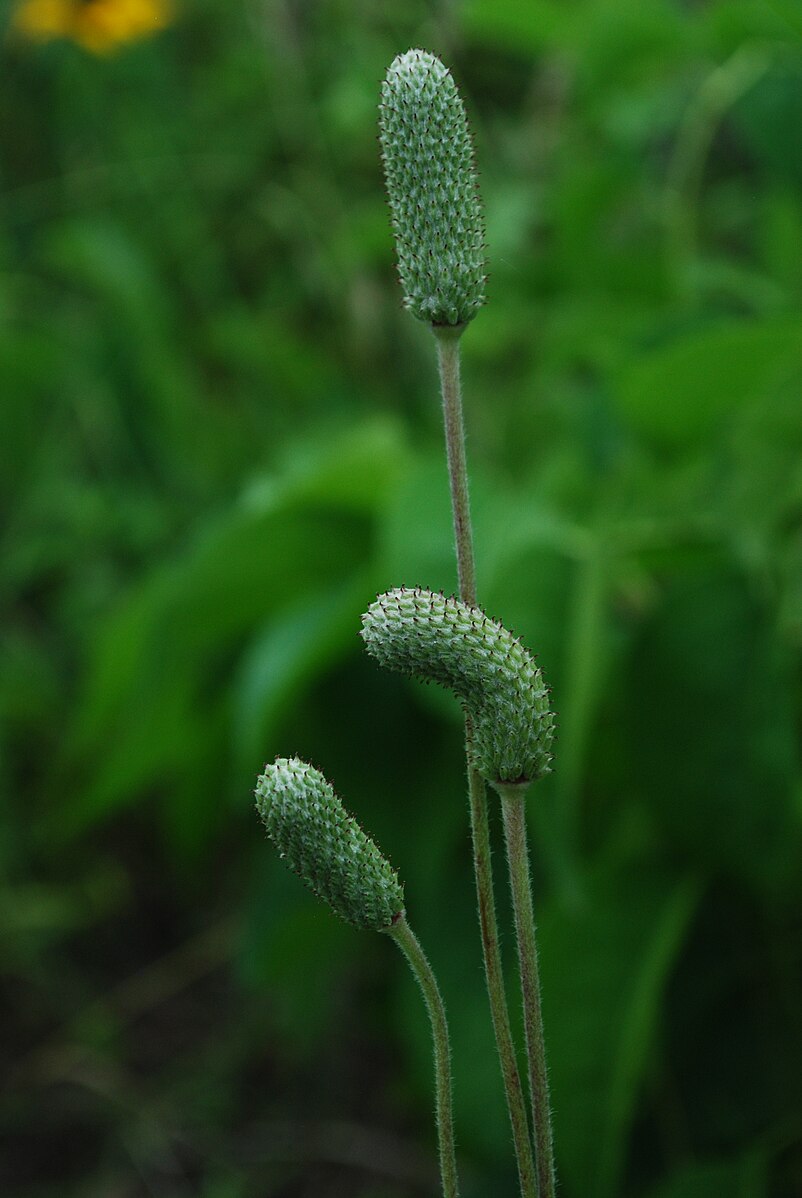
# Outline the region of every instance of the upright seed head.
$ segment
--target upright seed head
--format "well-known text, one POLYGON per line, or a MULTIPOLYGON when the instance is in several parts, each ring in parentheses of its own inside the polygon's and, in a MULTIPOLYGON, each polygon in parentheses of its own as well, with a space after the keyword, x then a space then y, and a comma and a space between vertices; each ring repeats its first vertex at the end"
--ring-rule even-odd
POLYGON ((399 588, 381 595, 363 617, 362 635, 369 653, 384 667, 439 683, 457 694, 473 724, 472 750, 474 767, 492 784, 526 784, 549 772, 554 721, 542 675, 529 652, 503 625, 488 618, 481 609, 427 590, 399 588))
POLYGON ((397 57, 391 64, 382 87, 380 107, 380 135, 387 187, 405 305, 418 319, 437 325, 460 326, 471 320, 485 300, 484 226, 473 159, 473 149, 464 107, 450 72, 437 57, 415 48, 397 57))
POLYGON ((395 872, 374 843, 346 811, 330 784, 318 770, 297 758, 280 758, 266 767, 256 786, 256 805, 270 838, 287 864, 317 896, 325 900, 342 919, 360 929, 383 930, 390 927, 404 908, 403 889, 395 872))

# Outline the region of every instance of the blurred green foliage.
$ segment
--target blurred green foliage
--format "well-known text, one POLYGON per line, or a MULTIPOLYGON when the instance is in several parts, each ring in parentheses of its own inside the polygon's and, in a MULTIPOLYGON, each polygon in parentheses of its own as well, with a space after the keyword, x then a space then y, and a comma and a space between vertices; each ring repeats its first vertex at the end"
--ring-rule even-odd
POLYGON ((422 44, 453 64, 474 122, 488 226, 490 302, 465 337, 465 378, 481 598, 539 654, 561 717, 555 772, 532 797, 531 820, 558 1158, 564 1198, 793 1198, 802 1191, 802 883, 800 758, 802 603, 802 13, 796 0, 477 0, 387 8, 376 0, 186 0, 168 32, 98 58, 63 40, 33 45, 6 29, 0 52, 0 605, 0 922, 4 1024, 0 1188, 7 1195, 399 1196, 434 1192, 430 1047, 417 992, 385 942, 344 930, 270 856, 252 809, 251 787, 264 760, 296 752, 317 762, 401 871, 413 920, 440 975, 452 1022, 465 1195, 514 1195, 514 1173, 481 976, 462 785, 459 715, 447 698, 379 674, 360 652, 359 615, 377 590, 403 583, 455 587, 431 338, 400 310, 375 137, 377 85, 396 52, 422 44))

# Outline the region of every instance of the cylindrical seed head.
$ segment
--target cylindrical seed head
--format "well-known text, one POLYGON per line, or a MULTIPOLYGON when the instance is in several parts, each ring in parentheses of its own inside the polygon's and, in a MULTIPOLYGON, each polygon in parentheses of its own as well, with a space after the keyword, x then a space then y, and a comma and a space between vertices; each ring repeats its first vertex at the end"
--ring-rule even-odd
POLYGON ((525 784, 549 772, 554 731, 554 719, 540 669, 517 638, 478 608, 427 590, 399 588, 380 595, 363 617, 362 635, 369 653, 386 668, 435 682, 455 692, 472 721, 473 766, 492 784, 525 784))
POLYGON ((380 96, 380 137, 392 223, 396 239, 399 274, 404 291, 404 304, 417 318, 435 325, 461 326, 471 320, 485 300, 484 226, 474 165, 471 139, 464 106, 449 70, 435 56, 416 48, 398 56, 389 67, 380 96))
POLYGON ((395 872, 375 844, 347 812, 330 784, 318 770, 297 758, 280 758, 266 767, 256 786, 256 805, 270 838, 287 864, 317 896, 325 900, 342 919, 360 929, 383 930, 391 926, 404 907, 403 889, 395 872))

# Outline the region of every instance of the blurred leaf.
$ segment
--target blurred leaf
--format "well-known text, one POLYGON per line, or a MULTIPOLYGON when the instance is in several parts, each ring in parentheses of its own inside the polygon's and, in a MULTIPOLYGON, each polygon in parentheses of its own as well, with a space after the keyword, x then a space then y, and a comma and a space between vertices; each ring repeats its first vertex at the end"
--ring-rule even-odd
POLYGON ((535 0, 525 7, 513 0, 500 0, 496 3, 491 3, 487 0, 471 0, 466 6, 463 18, 466 27, 474 37, 514 49, 519 53, 531 54, 543 48, 560 33, 564 35, 568 24, 552 0, 535 0))
POLYGON ((649 1198, 711 1198, 715 1195, 726 1195, 730 1198, 766 1198, 769 1192, 766 1162, 758 1152, 734 1161, 715 1163, 696 1164, 685 1169, 650 1192, 649 1198))
POLYGON ((425 458, 419 458, 394 493, 382 514, 379 547, 382 590, 398 585, 425 586, 430 589, 454 591, 456 583, 448 476, 442 454, 425 458))
POLYGON ((554 263, 568 290, 579 295, 601 294, 617 306, 626 300, 638 296, 640 304, 653 304, 661 299, 665 289, 662 250, 653 225, 647 221, 643 204, 636 191, 637 177, 629 157, 604 152, 600 145, 593 144, 578 154, 568 153, 559 160, 547 210, 553 232, 551 251, 554 263))
POLYGON ((35 473, 36 456, 41 450, 43 426, 51 409, 47 397, 64 368, 64 350, 55 337, 43 330, 4 326, 0 323, 0 457, 0 490, 7 513, 11 514, 22 501, 35 473))
POLYGON ((282 1048, 296 1059, 314 1058, 321 1037, 325 1035, 338 999, 338 990, 344 976, 353 965, 359 948, 358 935, 341 923, 322 903, 305 892, 298 879, 287 873, 270 845, 260 845, 259 871, 263 879, 250 895, 239 963, 240 976, 248 985, 265 991, 270 997, 270 1021, 283 1042, 282 1048))
POLYGON ((780 886, 788 868, 798 768, 798 703, 786 647, 779 641, 772 614, 737 573, 710 570, 676 577, 666 587, 662 601, 637 640, 628 689, 628 706, 639 786, 663 828, 690 859, 710 870, 722 869, 763 886, 780 886))
POLYGON ((779 318, 761 323, 736 322, 718 325, 684 336, 625 364, 614 377, 616 403, 621 413, 633 429, 660 445, 678 446, 699 441, 714 432, 726 414, 775 385, 798 365, 802 351, 798 319, 779 318))
MULTIPOLYGON (((176 636, 189 649, 249 627, 268 606, 275 608, 327 576, 324 562, 309 552, 310 537, 320 537, 319 551, 327 551, 326 530, 351 528, 343 514, 364 514, 400 469, 402 451, 385 426, 372 425, 330 450, 310 454, 283 474, 252 486, 241 503, 201 528, 176 565, 165 563, 144 580, 111 617, 100 635, 76 729, 78 741, 96 736, 103 719, 123 704, 154 638, 160 637, 157 653, 173 647, 176 636)), ((333 558, 338 561, 341 547, 335 547, 333 558)), ((346 549, 346 563, 354 550, 346 549)))
POLYGON ((238 764, 244 769, 256 769, 256 763, 271 758, 275 750, 275 732, 283 714, 296 699, 306 682, 320 675, 340 657, 353 651, 358 642, 361 615, 372 595, 368 574, 359 573, 340 588, 292 605, 285 614, 272 621, 244 653, 233 689, 233 720, 232 737, 238 764))
POLYGON ((370 510, 392 484, 400 467, 400 445, 385 425, 370 426, 267 485, 251 490, 246 501, 201 533, 176 563, 159 567, 110 619, 98 646, 68 746, 72 757, 91 770, 68 815, 73 827, 98 819, 147 787, 186 771, 210 736, 197 716, 200 709, 214 710, 222 701, 220 678, 228 675, 241 638, 272 613, 319 590, 322 579, 337 587, 364 565, 370 549, 370 510))
POLYGON ((758 235, 766 269, 774 279, 779 280, 792 294, 799 295, 802 291, 802 257, 796 251, 802 240, 802 203, 794 188, 783 188, 769 194, 762 208, 758 235))
POLYGON ((682 32, 683 27, 675 8, 663 0, 646 7, 630 0, 612 5, 610 0, 578 0, 568 9, 554 0, 537 0, 523 5, 514 0, 470 0, 463 18, 468 29, 474 35, 518 53, 531 53, 554 47, 582 50, 583 61, 599 66, 603 63, 611 69, 626 69, 637 62, 639 52, 653 53, 657 47, 665 53, 682 32))
POLYGON ((127 896, 123 878, 112 868, 102 864, 76 886, 50 886, 32 883, 12 888, 0 887, 0 935, 7 940, 25 937, 45 938, 58 930, 72 931, 85 925, 91 925, 100 916, 106 917, 119 909, 127 896))
POLYGON ((544 1008, 558 1167, 569 1193, 590 1198, 611 1198, 619 1192, 631 1124, 658 1029, 663 991, 675 961, 696 902, 698 888, 693 882, 673 880, 658 868, 596 876, 576 911, 547 904, 537 916, 544 1008))
POLYGON ((74 281, 101 294, 107 302, 130 320, 136 320, 140 334, 163 325, 168 315, 167 296, 153 267, 147 260, 141 244, 125 230, 111 222, 95 218, 90 221, 65 222, 57 225, 49 237, 45 255, 49 266, 54 267, 74 281))
POLYGON ((802 121, 802 64, 792 59, 777 64, 775 68, 764 75, 735 106, 733 115, 735 123, 747 145, 773 176, 797 188, 802 184, 802 149, 799 144, 798 130, 802 121))

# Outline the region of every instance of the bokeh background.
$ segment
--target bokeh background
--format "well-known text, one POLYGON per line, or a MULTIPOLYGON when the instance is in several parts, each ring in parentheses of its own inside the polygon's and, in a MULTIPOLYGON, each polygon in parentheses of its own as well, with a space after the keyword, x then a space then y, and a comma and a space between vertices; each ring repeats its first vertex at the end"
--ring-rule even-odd
MULTIPOLYGON (((563 1198, 798 1198, 802 1189, 802 882, 800 758, 802 584, 802 10, 796 0, 404 0, 175 0, 7 0, 0 10, 0 788, 0 993, 3 1002, 0 1191, 11 1198, 341 1198, 412 1198, 437 1191, 428 1028, 415 985, 390 942, 341 927, 275 859, 252 810, 254 776, 274 754, 301 753, 322 767, 407 880, 408 910, 438 972, 451 1014, 465 1198, 518 1193, 483 986, 470 868, 459 713, 449 698, 379 673, 361 652, 358 617, 377 590, 403 583, 455 587, 432 337, 401 310, 376 142, 376 92, 391 57, 414 44, 439 52, 454 69, 473 121, 488 226, 489 303, 464 337, 464 376, 481 598, 539 654, 560 718, 555 772, 531 796, 531 831, 559 1165, 563 1198)), ((498 874, 498 901, 508 929, 506 884, 498 874)), ((510 1001, 519 1010, 509 935, 510 1001)))

